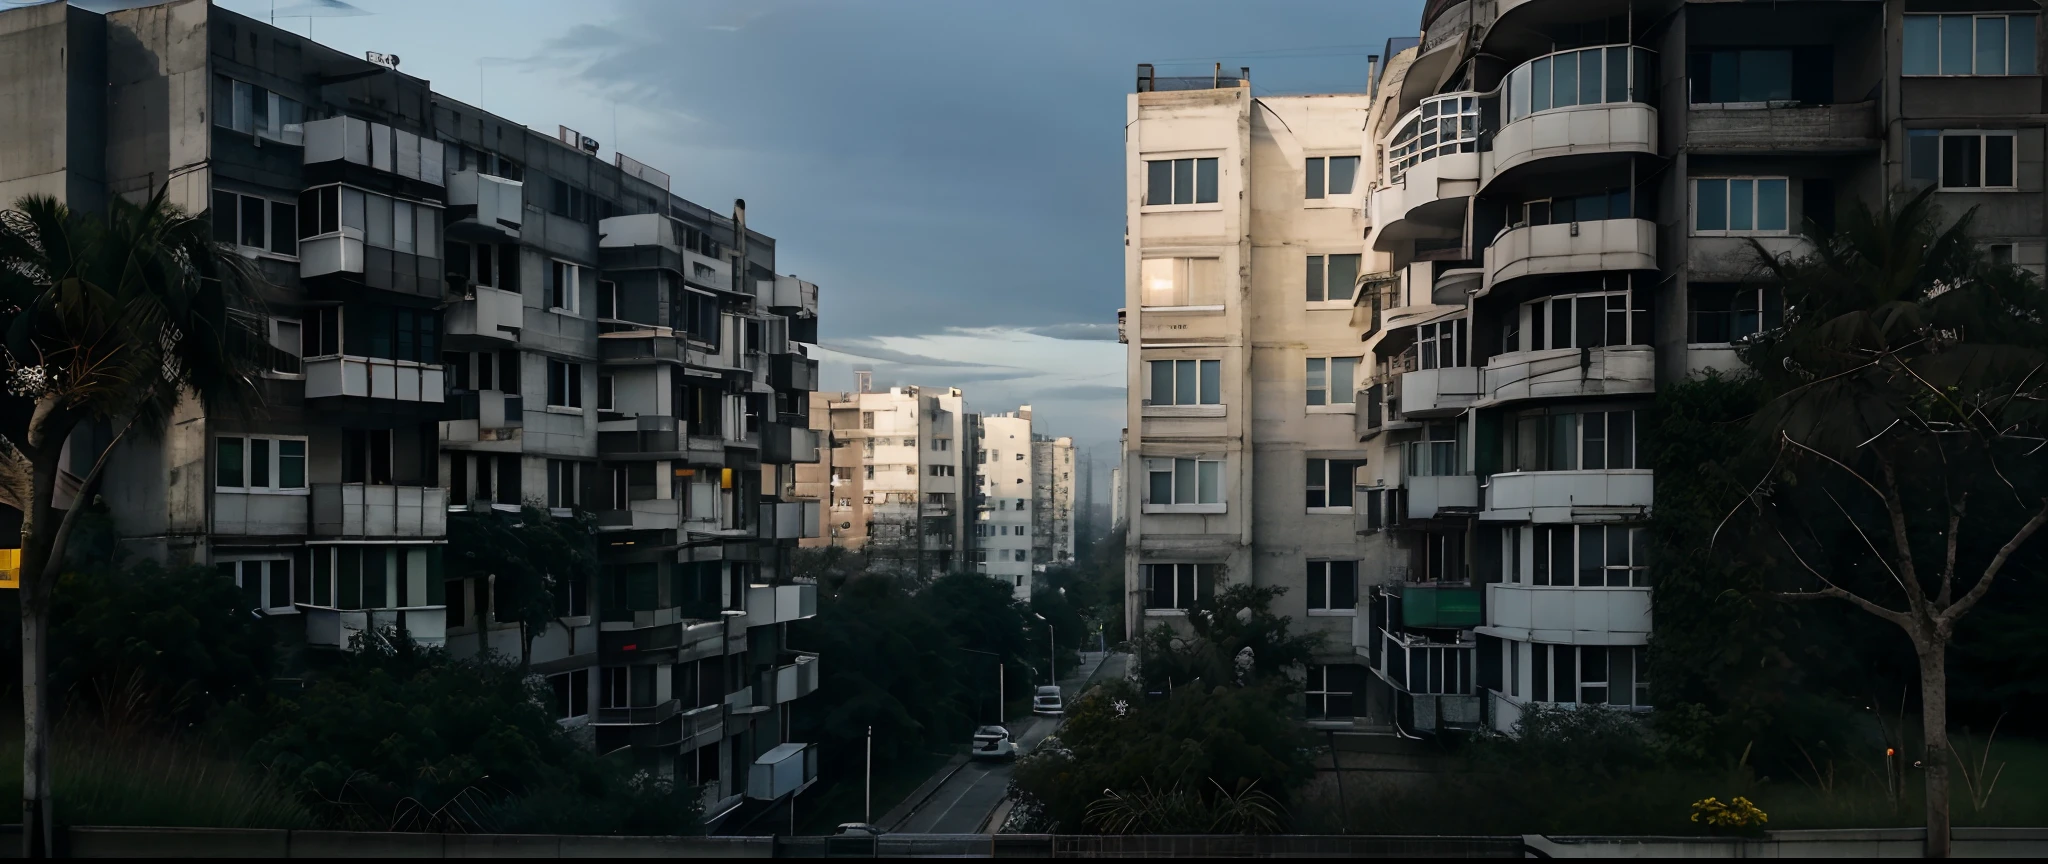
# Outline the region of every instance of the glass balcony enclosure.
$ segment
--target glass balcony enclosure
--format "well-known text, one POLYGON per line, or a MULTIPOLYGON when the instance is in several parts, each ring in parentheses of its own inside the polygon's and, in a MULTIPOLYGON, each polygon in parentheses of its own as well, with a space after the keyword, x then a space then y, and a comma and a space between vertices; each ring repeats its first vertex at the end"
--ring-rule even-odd
POLYGON ((1533 113, 1582 105, 1631 102, 1647 104, 1653 91, 1651 62, 1654 52, 1628 45, 1612 45, 1558 52, 1535 59, 1513 70, 1508 76, 1506 84, 1506 122, 1511 123, 1533 113))
POLYGON ((1477 94, 1467 92, 1443 95, 1424 100, 1400 125, 1387 148, 1387 181, 1390 185, 1402 183, 1409 168, 1442 155, 1477 151, 1479 111, 1477 94))

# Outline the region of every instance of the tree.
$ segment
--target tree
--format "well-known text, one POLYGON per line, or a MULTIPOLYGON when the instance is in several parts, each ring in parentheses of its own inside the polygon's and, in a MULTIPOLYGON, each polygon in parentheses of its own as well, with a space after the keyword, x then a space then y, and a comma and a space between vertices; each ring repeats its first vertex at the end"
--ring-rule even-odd
POLYGON ((1146 632, 1138 649, 1139 677, 1148 692, 1160 692, 1201 682, 1216 683, 1259 681, 1292 686, 1288 676, 1311 660, 1322 639, 1316 634, 1291 635, 1291 619, 1270 613, 1270 602, 1288 589, 1280 586, 1230 585, 1212 599, 1201 601, 1187 616, 1190 633, 1185 636, 1164 623, 1146 632))
POLYGON ((56 497, 63 482, 65 445, 83 424, 104 425, 111 433, 77 484, 81 498, 94 489, 115 445, 131 436, 156 436, 185 399, 212 408, 250 401, 264 342, 257 325, 253 270, 231 252, 214 244, 206 219, 183 214, 160 190, 143 204, 115 198, 104 221, 44 196, 25 197, 0 217, 0 327, 6 335, 0 358, 10 403, 8 427, 0 437, 0 502, 22 512, 21 596, 24 740, 23 851, 32 856, 48 855, 51 832, 49 753, 49 619, 51 587, 63 570, 65 542, 82 508, 59 509, 56 497))
MULTIPOLYGON (((561 519, 530 503, 514 514, 475 506, 467 513, 449 518, 450 565, 456 576, 490 580, 492 601, 500 620, 516 621, 520 628, 520 670, 530 670, 532 644, 562 612, 563 600, 572 583, 589 589, 599 570, 594 517, 585 510, 561 519)), ((479 603, 473 614, 481 621, 488 611, 479 603)))
POLYGON ((1777 593, 1782 599, 1838 599, 1897 627, 1909 639, 1918 661, 1925 754, 1927 853, 1942 858, 1949 852, 1948 649, 1960 621, 1990 593, 2000 576, 2048 522, 2048 430, 2043 423, 2043 380, 2048 380, 2048 328, 2041 317, 2048 300, 2031 274, 1982 257, 1971 240, 1969 212, 1945 227, 1928 189, 1880 212, 1859 207, 1833 236, 1807 230, 1815 251, 1803 257, 1778 259, 1756 249, 1786 300, 1786 321, 1744 350, 1744 359, 1759 375, 1768 399, 1751 425, 1771 464, 1752 484, 1746 501, 1753 519, 1739 529, 1770 541, 1803 583, 1777 593))

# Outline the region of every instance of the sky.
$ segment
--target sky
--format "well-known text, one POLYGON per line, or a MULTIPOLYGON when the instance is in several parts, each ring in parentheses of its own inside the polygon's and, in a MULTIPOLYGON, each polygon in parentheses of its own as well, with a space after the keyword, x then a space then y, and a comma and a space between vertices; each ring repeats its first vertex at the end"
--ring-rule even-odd
MULTIPOLYGON (((1392 37, 1417 35, 1422 0, 1330 0, 1326 2, 855 0, 346 0, 359 14, 334 16, 331 0, 216 0, 218 5, 277 25, 352 54, 370 50, 400 55, 402 72, 430 80, 435 90, 542 131, 564 125, 600 140, 606 161, 616 150, 669 173, 675 193, 721 212, 744 197, 750 226, 777 239, 779 269, 820 284, 823 386, 850 390, 854 368, 873 369, 875 385, 961 386, 973 411, 996 412, 1031 403, 1039 433, 1072 436, 1102 464, 1113 462, 1124 415, 1124 346, 1115 341, 1115 313, 1122 296, 1123 126, 1137 63, 1152 62, 1165 75, 1250 66, 1255 95, 1362 90, 1367 58, 1392 37)), ((108 0, 80 5, 141 5, 108 0)))

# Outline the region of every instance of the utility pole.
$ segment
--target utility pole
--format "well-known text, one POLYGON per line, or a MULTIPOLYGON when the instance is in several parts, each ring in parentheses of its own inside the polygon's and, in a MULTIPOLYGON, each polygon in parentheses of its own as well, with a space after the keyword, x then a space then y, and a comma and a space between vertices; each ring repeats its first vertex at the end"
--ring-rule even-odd
POLYGON ((866 742, 866 770, 863 824, 872 824, 872 752, 873 730, 871 725, 867 727, 866 742))

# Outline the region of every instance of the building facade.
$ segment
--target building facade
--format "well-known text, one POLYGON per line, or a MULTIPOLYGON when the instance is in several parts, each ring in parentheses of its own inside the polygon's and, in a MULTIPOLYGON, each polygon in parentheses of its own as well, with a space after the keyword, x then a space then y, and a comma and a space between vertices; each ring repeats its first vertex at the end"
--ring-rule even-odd
POLYGON ((964 509, 976 466, 970 451, 976 442, 974 420, 959 389, 904 386, 883 392, 815 393, 812 400, 826 409, 811 416, 812 429, 829 437, 829 474, 812 468, 806 488, 823 485, 832 490, 815 538, 803 542, 808 546, 835 545, 864 551, 871 563, 905 573, 934 576, 953 572, 969 560, 973 546, 973 521, 964 509))
MULTIPOLYGON (((260 273, 272 351, 259 409, 234 412, 189 402, 160 441, 126 442, 111 455, 102 494, 128 547, 151 558, 219 566, 301 650, 346 650, 395 633, 460 654, 522 655, 520 628, 493 602, 492 576, 445 566, 449 520, 529 506, 594 514, 603 564, 596 580, 558 585, 556 617, 532 638, 533 671, 547 679, 558 720, 601 752, 624 751, 655 774, 706 787, 708 815, 742 821, 787 799, 815 776, 815 751, 788 738, 793 713, 816 686, 819 658, 788 644, 787 623, 813 614, 816 588, 789 580, 786 556, 819 523, 820 501, 798 497, 794 465, 819 459, 808 411, 816 384, 816 285, 775 272, 775 240, 746 227, 744 203, 716 212, 673 194, 669 176, 570 131, 548 136, 432 91, 430 83, 197 0, 176 0, 102 15, 55 3, 0 12, 0 53, 10 58, 0 88, 16 108, 0 131, 0 199, 51 193, 84 210, 163 189, 188 212, 210 212, 218 240, 251 259, 260 273)), ((105 448, 88 429, 72 440, 75 453, 105 448)))
POLYGON ((1937 186, 1936 201, 1952 217, 1975 207, 1977 233, 1994 258, 2043 269, 2041 36, 2035 4, 1904 2, 1675 3, 1431 1, 1425 7, 1420 43, 1393 56, 1378 84, 1363 151, 1378 167, 1369 184, 1367 254, 1389 255, 1392 278, 1359 295, 1370 364, 1356 429, 1372 455, 1360 497, 1369 597, 1357 648, 1375 673, 1372 710, 1411 730, 1481 726, 1511 731, 1525 706, 1602 704, 1647 711, 1652 585, 1642 532, 1655 503, 1641 420, 1659 388, 1707 370, 1735 370, 1740 341, 1779 322, 1782 302, 1763 281, 1751 241, 1778 255, 1809 252, 1802 226, 1831 230, 1839 214, 1937 186))
POLYGON ((1079 514, 1076 508, 1076 488, 1084 479, 1082 466, 1076 464, 1073 440, 1069 437, 1056 437, 1033 434, 1031 446, 1033 509, 1031 558, 1034 571, 1042 571, 1050 567, 1072 565, 1076 556, 1079 514))
POLYGON ((1032 487, 1034 468, 1030 410, 1027 405, 1014 412, 981 415, 977 461, 979 468, 976 479, 976 570, 1011 585, 1019 599, 1028 599, 1034 587, 1032 578, 1037 560, 1033 557, 1034 522, 1039 512, 1039 503, 1032 487))

